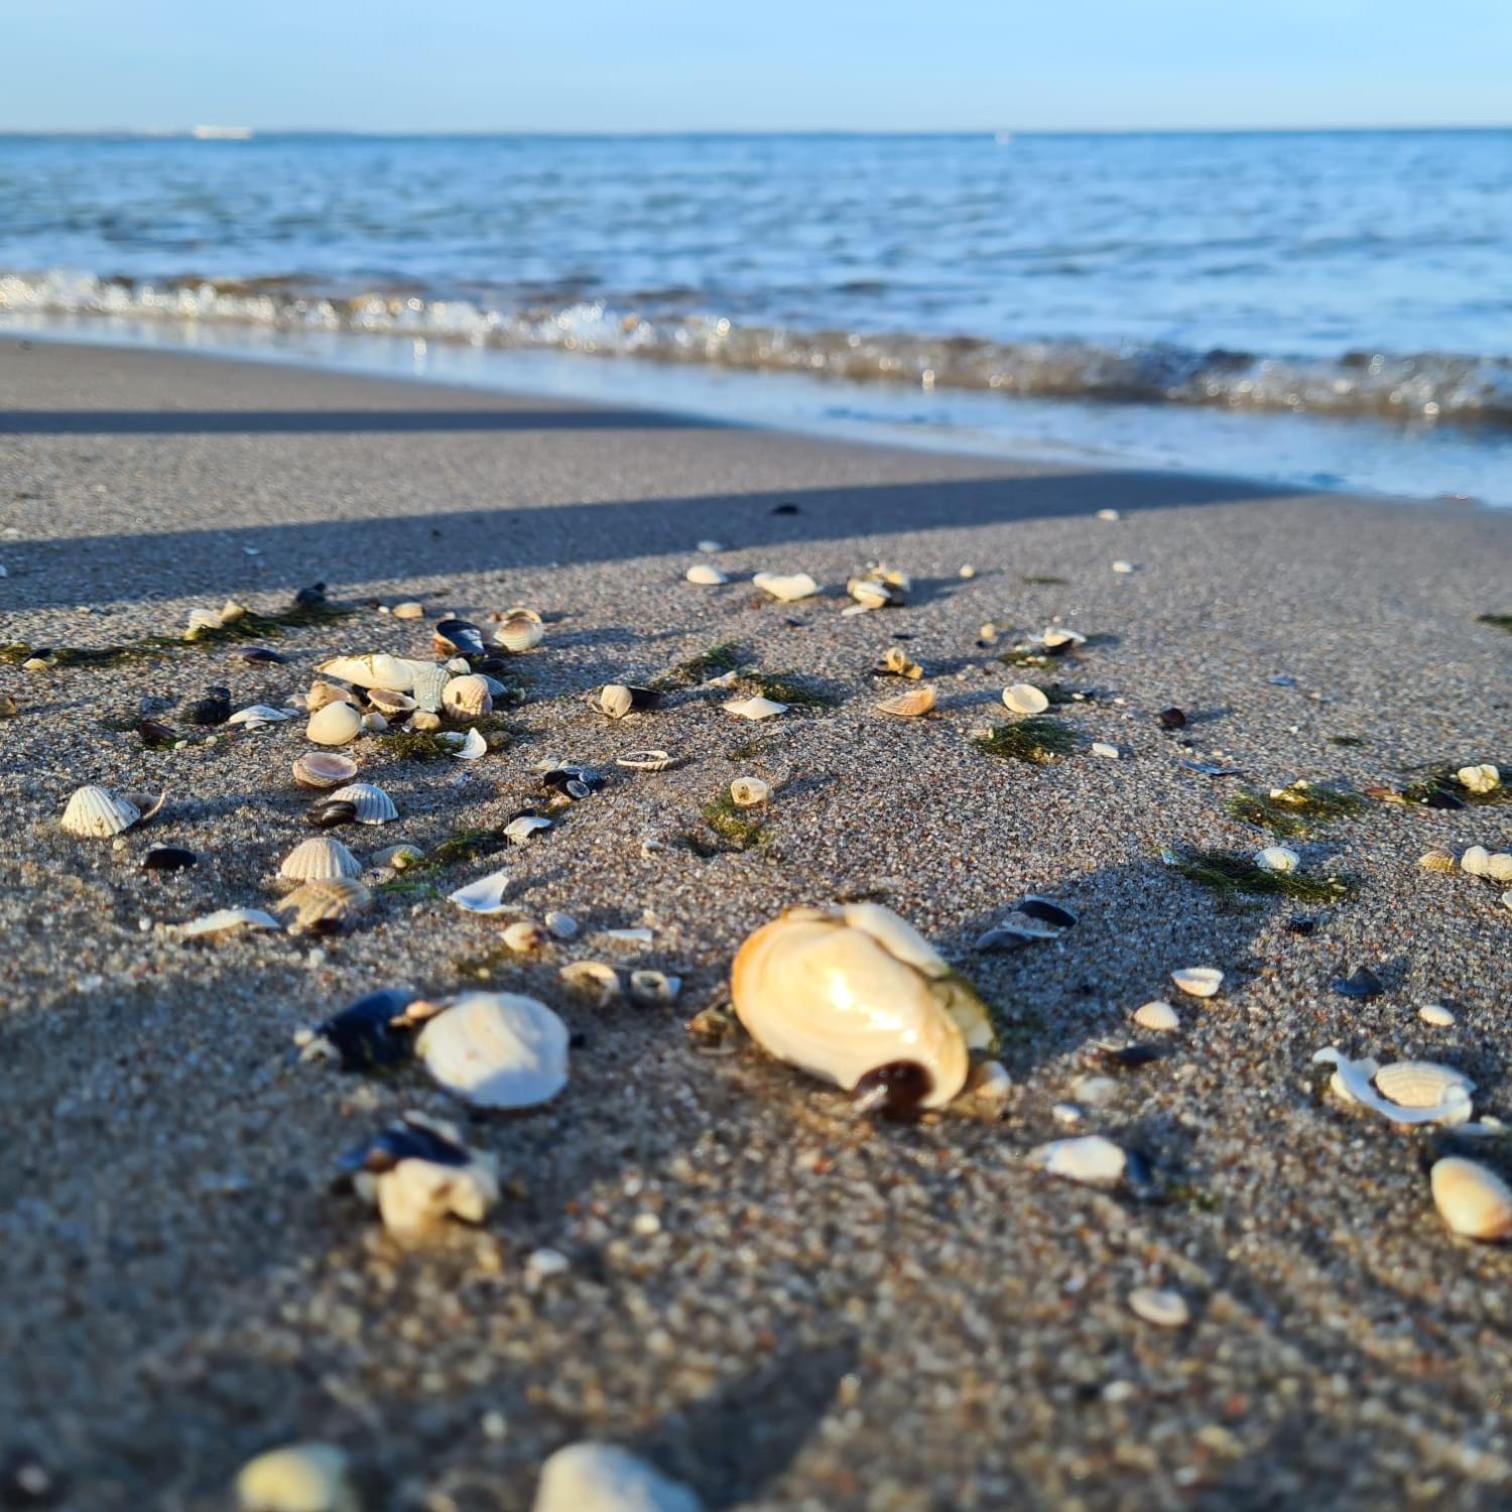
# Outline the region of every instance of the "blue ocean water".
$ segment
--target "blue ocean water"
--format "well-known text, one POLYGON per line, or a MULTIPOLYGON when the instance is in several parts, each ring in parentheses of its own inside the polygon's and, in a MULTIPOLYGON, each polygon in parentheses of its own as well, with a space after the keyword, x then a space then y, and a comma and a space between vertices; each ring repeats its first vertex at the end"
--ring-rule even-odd
POLYGON ((274 135, 233 142, 171 137, 0 137, 0 324, 264 351, 277 355, 596 394, 636 363, 636 396, 746 418, 866 430, 1002 450, 1067 451, 1418 494, 1460 493, 1512 501, 1512 131, 965 136, 369 137, 274 135))

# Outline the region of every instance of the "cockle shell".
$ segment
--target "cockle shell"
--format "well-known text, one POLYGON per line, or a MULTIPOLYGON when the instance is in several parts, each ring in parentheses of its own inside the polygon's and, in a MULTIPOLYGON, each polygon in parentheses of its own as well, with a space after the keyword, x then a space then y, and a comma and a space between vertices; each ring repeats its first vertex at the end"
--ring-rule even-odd
POLYGON ((742 700, 735 700, 724 703, 722 707, 728 712, 747 719, 757 721, 775 717, 788 711, 789 705, 758 695, 742 700))
POLYGON ((569 963, 562 967, 559 973, 561 980, 569 989, 592 999, 596 1006, 603 1007, 620 994, 621 986, 618 972, 606 963, 588 960, 569 963))
POLYGON ((309 1441, 267 1451, 245 1464, 234 1483, 238 1512, 360 1512, 358 1501, 348 1478, 348 1458, 338 1447, 309 1441))
POLYGON ((794 602, 819 593, 819 585, 808 573, 782 575, 766 572, 759 572, 753 575, 753 585, 773 599, 784 602, 794 602))
POLYGON ((391 612, 394 618, 404 620, 411 620, 423 618, 425 613, 423 602, 412 600, 405 600, 394 605, 391 612))
POLYGON ((399 716, 412 711, 417 707, 416 702, 409 694, 392 690, 376 688, 368 690, 368 702, 372 709, 390 717, 399 716))
POLYGON ((220 629, 223 625, 222 617, 219 611, 202 608, 196 608, 190 611, 187 621, 185 640, 192 640, 202 633, 220 629))
POLYGON ((1466 1158, 1452 1156, 1438 1160, 1431 1169, 1430 1182, 1433 1199, 1441 1217, 1453 1233, 1485 1242, 1499 1241, 1512 1237, 1512 1188, 1488 1167, 1466 1158))
POLYGON ((1456 773, 1457 779, 1465 789, 1479 795, 1484 795, 1495 791, 1501 784, 1501 775, 1497 766, 1489 763, 1461 767, 1456 773))
POLYGON ((1168 1002, 1157 1000, 1142 1005, 1133 1015, 1134 1021, 1143 1027, 1153 1031, 1166 1032, 1177 1030, 1180 1025, 1179 1017, 1174 1007, 1168 1002))
POLYGON ((480 1223, 499 1198, 497 1167, 494 1157, 468 1149, 455 1125, 408 1111, 379 1135, 348 1154, 342 1163, 358 1196, 376 1205, 386 1229, 400 1236, 419 1236, 449 1216, 471 1223, 480 1223))
POLYGON ((1300 864, 1300 855, 1288 847, 1277 845, 1264 848, 1253 855, 1255 865, 1266 871, 1283 874, 1295 872, 1300 864))
POLYGON ((310 881, 358 877, 362 870, 361 864, 349 849, 339 841, 325 836, 317 836, 304 841, 295 847, 284 859, 279 870, 279 877, 294 881, 310 881))
POLYGON ((1052 1175, 1084 1184, 1098 1186, 1114 1186, 1122 1179, 1127 1165, 1127 1153, 1119 1146, 1103 1136, 1089 1135, 1054 1141, 1038 1146, 1029 1153, 1028 1160, 1031 1165, 1052 1175))
POLYGON ((1183 993, 1200 998, 1211 998, 1217 993, 1224 979, 1223 972, 1215 968, 1199 966, 1179 969, 1171 972, 1171 980, 1183 993))
POLYGON ((1033 715, 1042 713, 1049 708, 1049 697, 1039 688, 1031 684, 1019 683, 1008 686, 1003 692, 1002 700, 1006 707, 1014 712, 1025 715, 1033 715))
POLYGON ((351 878, 330 878, 305 882, 277 904, 277 912, 293 914, 288 930, 293 934, 327 934, 339 931, 372 905, 371 891, 361 882, 351 878))
POLYGON ((770 785, 762 779, 754 777, 742 777, 734 780, 729 787, 731 800, 737 807, 746 808, 755 807, 767 802, 770 797, 770 785))
POLYGON ((332 794, 330 801, 344 801, 354 803, 356 823, 366 825, 378 825, 395 820, 399 817, 397 808, 390 797, 381 787, 368 783, 356 783, 344 787, 332 794))
POLYGON ((727 584, 730 579, 721 570, 707 563, 696 563, 688 568, 685 574, 685 580, 691 584, 703 586, 717 586, 727 584))
POLYGON ((346 744, 355 739, 363 730, 362 716, 356 708, 346 702, 332 702, 323 707, 310 717, 306 730, 307 738, 317 744, 331 746, 346 744))
POLYGON ((590 705, 598 712, 612 719, 619 719, 630 713, 634 705, 634 697, 629 687, 621 684, 606 684, 589 698, 590 705))
POLYGON ((408 691, 414 699, 417 708, 428 713, 438 713, 442 708, 445 689, 451 679, 451 675, 444 667, 428 662, 410 662, 411 685, 408 691))
POLYGON ((70 797, 60 820, 60 826, 66 833, 83 838, 111 838, 129 829, 141 821, 142 814, 137 805, 124 798, 117 797, 103 787, 90 785, 79 788, 70 797))
POLYGON ((400 843, 374 853, 370 858, 371 865, 378 868, 384 868, 400 871, 406 870, 424 859, 424 853, 419 847, 408 843, 400 843))
POLYGON ((1392 1102, 1407 1108, 1426 1108, 1440 1106, 1451 1094, 1453 1088, 1460 1088, 1467 1094, 1474 1091, 1475 1085, 1472 1080, 1453 1068, 1435 1063, 1420 1061, 1400 1061, 1381 1066, 1373 1079, 1380 1092, 1392 1102))
POLYGON ((528 651, 539 645, 544 637, 544 630, 539 617, 530 612, 516 610, 509 613, 498 626, 493 637, 495 643, 511 653, 520 653, 528 651))
POLYGON ((1377 1090, 1374 1080, 1381 1069, 1373 1059, 1351 1060, 1332 1046, 1316 1051, 1313 1057, 1314 1064, 1333 1065, 1335 1070, 1330 1080, 1331 1089, 1346 1102, 1361 1104, 1392 1122, 1404 1126, 1438 1124, 1452 1126, 1467 1123, 1473 1111, 1467 1086, 1457 1083, 1446 1086, 1442 1100, 1429 1106, 1405 1106, 1390 1099, 1377 1090))
POLYGON ((701 1502, 696 1494, 622 1448, 606 1443, 583 1441, 555 1451, 544 1463, 531 1512, 701 1512, 701 1502))
POLYGON ((994 1035, 986 1010, 974 992, 909 924, 887 909, 875 904, 851 904, 829 909, 792 908, 747 938, 732 967, 732 1000, 746 1029, 772 1056, 850 1091, 871 1073, 906 1062, 922 1068, 928 1079, 918 1105, 940 1108, 960 1092, 969 1073, 971 1049, 988 1047, 994 1035))
POLYGON ((882 713, 901 718, 918 718, 928 713, 935 707, 937 695, 932 687, 922 686, 879 702, 876 707, 882 713))
POLYGON ((1441 848, 1434 848, 1423 854, 1418 861, 1418 866, 1426 870, 1442 873, 1453 873, 1458 865, 1453 854, 1441 848))
POLYGON ((477 992, 461 994, 426 1024, 416 1042, 416 1051, 439 1085, 477 1106, 497 1108, 525 1108, 549 1101, 567 1081, 568 1033, 565 1025, 551 1009, 535 999, 516 994, 477 992))
POLYGON ((671 766, 675 759, 669 751, 652 748, 627 752, 616 758, 616 765, 626 769, 651 772, 664 770, 671 766))
POLYGON ((487 679, 477 674, 453 677, 443 688, 442 699, 444 708, 463 718, 477 718, 492 711, 493 704, 492 696, 487 679))
POLYGON ((299 785, 316 789, 334 788, 350 781, 358 772, 358 764, 349 757, 328 753, 307 753, 296 759, 292 765, 293 778, 299 785))
POLYGON ((413 663, 385 653, 374 653, 369 655, 336 657, 319 665, 316 669, 321 673, 364 688, 380 687, 401 692, 409 691, 413 682, 413 663))

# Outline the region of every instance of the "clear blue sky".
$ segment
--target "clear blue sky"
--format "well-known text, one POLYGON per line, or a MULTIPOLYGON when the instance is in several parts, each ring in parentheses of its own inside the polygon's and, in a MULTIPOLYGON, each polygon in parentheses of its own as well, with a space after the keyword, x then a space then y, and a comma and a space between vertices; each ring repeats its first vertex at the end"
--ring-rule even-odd
POLYGON ((0 129, 180 128, 197 122, 368 130, 563 131, 1196 127, 1409 124, 1505 124, 1512 120, 1512 0, 1017 0, 430 0, 265 0, 234 6, 209 0, 0 0, 0 129))

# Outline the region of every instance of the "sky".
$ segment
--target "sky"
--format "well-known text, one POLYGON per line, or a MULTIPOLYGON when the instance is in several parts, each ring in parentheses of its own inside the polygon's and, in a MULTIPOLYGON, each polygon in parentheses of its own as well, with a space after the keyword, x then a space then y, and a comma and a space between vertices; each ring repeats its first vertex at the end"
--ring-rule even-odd
POLYGON ((1503 0, 1262 0, 796 0, 434 0, 424 5, 382 0, 262 0, 248 7, 178 0, 0 0, 0 130, 179 129, 198 123, 372 131, 541 131, 1133 129, 1512 123, 1512 2, 1503 0))

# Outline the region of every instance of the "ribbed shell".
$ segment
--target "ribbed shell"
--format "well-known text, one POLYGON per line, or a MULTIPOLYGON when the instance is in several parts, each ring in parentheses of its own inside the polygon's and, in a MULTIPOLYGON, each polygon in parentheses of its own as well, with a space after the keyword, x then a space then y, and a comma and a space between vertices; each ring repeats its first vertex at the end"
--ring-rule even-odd
POLYGON ((896 717, 911 718, 919 717, 931 711, 936 705, 936 693, 932 687, 919 687, 881 701, 876 707, 881 712, 896 717))
POLYGON ((525 652, 540 644, 545 632, 537 620, 521 615, 507 617, 496 629, 493 639, 496 644, 513 653, 525 652))
POLYGON ((560 1018, 547 1005, 526 996, 480 992, 465 994, 427 1023, 416 1041, 416 1051, 438 1084, 478 1107, 525 1108, 549 1101, 567 1082, 568 1031, 560 1018))
POLYGON ((1374 1076, 1375 1085, 1384 1096, 1400 1106, 1412 1108, 1428 1108, 1440 1106, 1455 1086, 1468 1092, 1474 1091, 1474 1082, 1453 1068, 1435 1063, 1420 1061, 1401 1061, 1382 1066, 1374 1076))
POLYGON ((325 836, 317 836, 303 841, 286 856, 280 867, 279 875, 284 879, 304 882, 359 877, 363 866, 349 849, 339 841, 325 836))
POLYGON ((471 674, 452 678, 443 689, 442 700, 445 708, 469 718, 474 718, 490 712, 493 706, 491 693, 487 679, 479 675, 471 674))
POLYGON ((307 753, 296 759, 292 765, 292 770, 295 781, 302 786, 318 789, 332 788, 348 782, 357 774, 358 764, 350 758, 332 753, 307 753))
POLYGON ((444 667, 429 663, 411 663, 412 675, 412 685, 410 691, 418 708, 426 712, 437 713, 442 709, 444 691, 452 676, 444 667))
POLYGON ((789 705, 758 695, 746 699, 726 702, 722 707, 728 712, 750 720, 764 720, 787 712, 789 705))
POLYGON ((365 885, 353 878, 331 878, 306 882, 291 893, 277 906, 280 913, 292 912, 294 917, 290 925, 291 932, 297 933, 338 928, 367 909, 371 902, 371 893, 365 885))
POLYGON ((63 831, 76 836, 88 838, 110 838, 130 828, 141 819, 141 811, 128 800, 116 797, 103 787, 90 785, 77 789, 70 798, 60 821, 63 831))
POLYGON ((356 822, 366 825, 380 825, 398 818, 398 811, 392 800, 382 788, 370 783, 355 783, 342 788, 331 795, 331 801, 345 801, 353 803, 356 809, 356 822))

